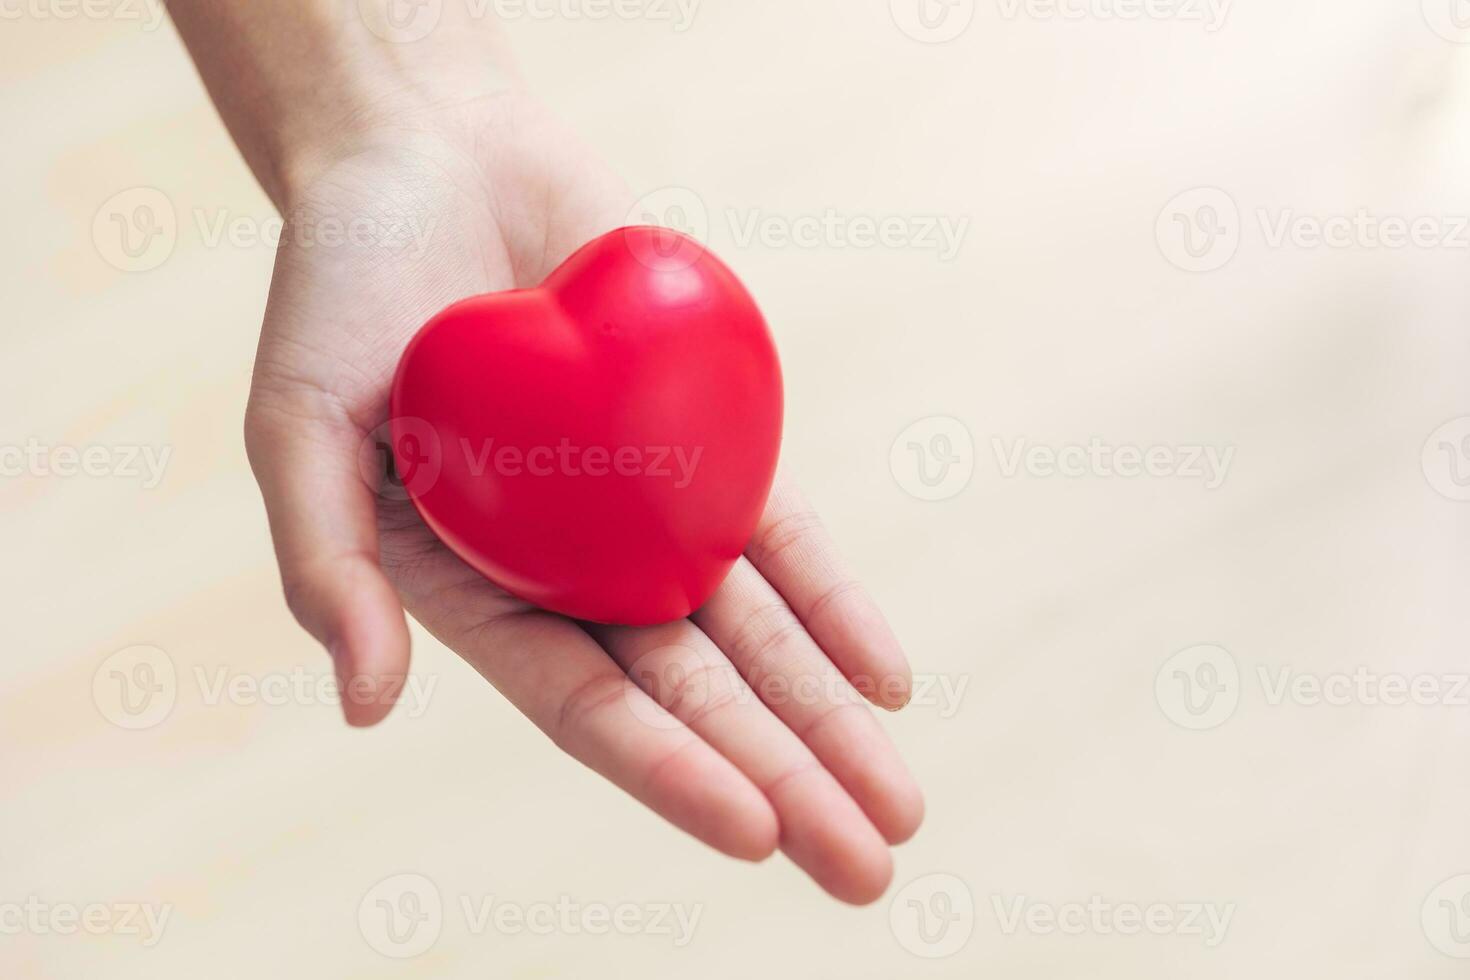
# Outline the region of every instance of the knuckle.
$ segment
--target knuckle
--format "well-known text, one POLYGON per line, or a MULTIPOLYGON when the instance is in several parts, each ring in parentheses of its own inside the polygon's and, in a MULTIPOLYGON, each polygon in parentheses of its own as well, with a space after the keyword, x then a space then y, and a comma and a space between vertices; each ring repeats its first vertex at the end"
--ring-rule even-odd
POLYGON ((866 594, 860 583, 850 578, 843 578, 824 588, 809 605, 804 618, 810 621, 818 618, 828 612, 839 609, 844 602, 849 599, 861 601, 866 594))
POLYGON ((297 573, 283 569, 282 582, 282 589, 284 601, 287 608, 299 624, 310 629, 315 618, 315 590, 309 579, 297 573))
POLYGON ((811 739, 819 730, 860 706, 854 702, 844 701, 838 701, 834 703, 829 703, 818 710, 797 729, 798 737, 805 741, 811 739))
POLYGON ((733 668, 727 663, 706 662, 686 671, 681 671, 672 681, 668 688, 664 706, 668 711, 691 727, 723 708, 733 704, 738 700, 733 668))
POLYGON ((732 634, 730 651, 733 661, 747 665, 744 673, 753 687, 760 688, 763 679, 776 671, 771 661, 802 628, 800 622, 784 603, 772 602, 753 611, 732 634))
POLYGON ((752 560, 758 565, 774 561, 796 546, 806 541, 821 528, 821 521, 814 511, 806 508, 800 508, 777 519, 759 531, 753 539, 747 551, 752 560))
POLYGON ((624 675, 600 673, 576 686, 563 700, 553 723, 552 741, 565 752, 587 728, 590 721, 598 711, 627 697, 626 687, 630 683, 624 675))

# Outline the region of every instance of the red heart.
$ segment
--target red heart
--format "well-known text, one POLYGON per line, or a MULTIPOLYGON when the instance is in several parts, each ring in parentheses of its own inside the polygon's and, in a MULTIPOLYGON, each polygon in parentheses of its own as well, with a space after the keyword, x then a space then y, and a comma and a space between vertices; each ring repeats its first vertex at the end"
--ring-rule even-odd
POLYGON ((747 545, 770 491, 779 452, 783 399, 779 363, 770 333, 753 300, 732 272, 698 242, 665 229, 638 227, 614 231, 585 245, 549 276, 540 288, 483 295, 454 304, 431 319, 410 343, 398 367, 391 398, 393 450, 399 476, 425 522, 461 558, 505 590, 543 608, 582 620, 643 626, 684 617, 707 601, 747 545))

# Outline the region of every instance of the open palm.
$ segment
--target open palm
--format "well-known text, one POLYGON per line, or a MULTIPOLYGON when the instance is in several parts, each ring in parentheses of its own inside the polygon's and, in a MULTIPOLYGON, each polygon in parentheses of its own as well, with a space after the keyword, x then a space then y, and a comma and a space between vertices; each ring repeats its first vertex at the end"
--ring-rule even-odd
POLYGON ((885 708, 898 708, 908 699, 909 672, 897 642, 872 602, 844 571, 825 532, 789 482, 781 478, 748 550, 713 598, 689 619, 650 628, 598 627, 540 611, 492 585, 441 544, 395 487, 365 464, 388 416, 388 392, 398 357, 417 328, 441 307, 470 295, 537 284, 577 246, 626 222, 630 194, 532 102, 506 97, 449 110, 432 122, 391 130, 327 167, 290 206, 266 315, 245 427, 250 458, 265 497, 288 603, 301 623, 331 651, 344 687, 343 706, 352 724, 373 725, 387 713, 409 664, 405 609, 473 666, 561 747, 674 823, 729 855, 759 861, 779 846, 834 896, 857 903, 878 898, 892 877, 888 845, 911 837, 923 814, 919 791, 857 690, 885 708))

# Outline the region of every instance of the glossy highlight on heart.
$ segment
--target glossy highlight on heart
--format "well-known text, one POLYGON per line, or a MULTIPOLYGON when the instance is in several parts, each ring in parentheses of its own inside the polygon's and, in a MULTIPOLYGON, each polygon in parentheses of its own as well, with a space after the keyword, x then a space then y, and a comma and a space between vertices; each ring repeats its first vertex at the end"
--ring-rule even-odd
POLYGON ((476 296, 452 305, 433 317, 411 341, 398 366, 391 394, 391 441, 397 476, 426 523, 462 559, 506 591, 552 612, 599 623, 648 625, 680 619, 704 604, 748 544, 773 483, 781 439, 783 393, 777 350, 760 310, 734 274, 699 242, 668 229, 629 226, 585 244, 536 288, 476 296))

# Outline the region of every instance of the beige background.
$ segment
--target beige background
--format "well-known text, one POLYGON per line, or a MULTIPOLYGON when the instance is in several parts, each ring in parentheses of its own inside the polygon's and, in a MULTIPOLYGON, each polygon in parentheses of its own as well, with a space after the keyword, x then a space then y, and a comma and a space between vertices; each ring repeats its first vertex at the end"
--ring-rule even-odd
POLYGON ((417 632, 416 671, 434 689, 426 710, 356 733, 315 696, 209 698, 213 683, 328 677, 328 659, 288 620, 238 430, 272 256, 268 245, 209 241, 220 217, 258 229, 272 214, 217 122, 172 31, 113 16, 60 19, 65 0, 32 0, 0 25, 0 165, 6 178, 0 446, 168 448, 165 479, 24 474, 0 478, 7 653, 0 695, 0 907, 139 903, 172 908, 163 936, 0 934, 0 975, 19 978, 530 977, 642 974, 663 977, 1463 977, 1470 911, 1456 912, 1470 867, 1470 706, 1458 680, 1470 667, 1470 505, 1452 500, 1463 426, 1431 433, 1470 412, 1470 232, 1455 247, 1273 246, 1268 231, 1283 215, 1433 218, 1447 235, 1470 209, 1470 49, 1436 34, 1458 0, 1239 0, 1216 31, 1184 18, 1050 18, 995 0, 956 0, 944 45, 916 40, 911 2, 875 0, 704 0, 687 31, 654 19, 518 18, 510 27, 533 82, 637 188, 705 209, 709 240, 749 281, 778 333, 790 389, 786 456, 904 637, 930 700, 885 721, 926 787, 930 813, 885 900, 859 911, 830 901, 783 859, 748 867, 717 857, 566 759, 457 659, 417 632), (1234 448, 1226 478, 1005 475, 993 441, 1058 448, 1096 438, 1108 445, 1234 448), (496 902, 701 907, 692 936, 475 933, 462 907, 496 902), (831 208, 840 224, 892 216, 913 232, 927 215, 970 221, 957 257, 910 245, 787 247, 739 236, 753 211, 784 226, 831 208), (1230 910, 1225 936, 1130 934, 1090 921, 1075 936, 1005 922, 1019 896, 1046 911, 1081 901, 1230 910), (381 956, 370 888, 402 872, 425 876, 445 903, 437 942, 414 960, 381 956), (1223 268, 1186 273, 1170 200, 1197 187, 1220 188, 1239 213, 1214 212, 1240 244, 1223 268), (163 194, 178 236, 130 273, 111 215, 143 186, 163 194), (936 415, 959 419, 949 499, 926 503, 908 441, 935 448, 936 415), (156 647, 159 723, 128 731, 118 698, 141 644, 156 647), (1370 686, 1336 705, 1272 696, 1279 678, 1359 671, 1370 686), (1208 656, 1222 687, 1207 730, 1192 731, 1181 676, 1202 677, 1190 656, 1208 656), (1423 674, 1436 704, 1392 706, 1372 697, 1423 674))

